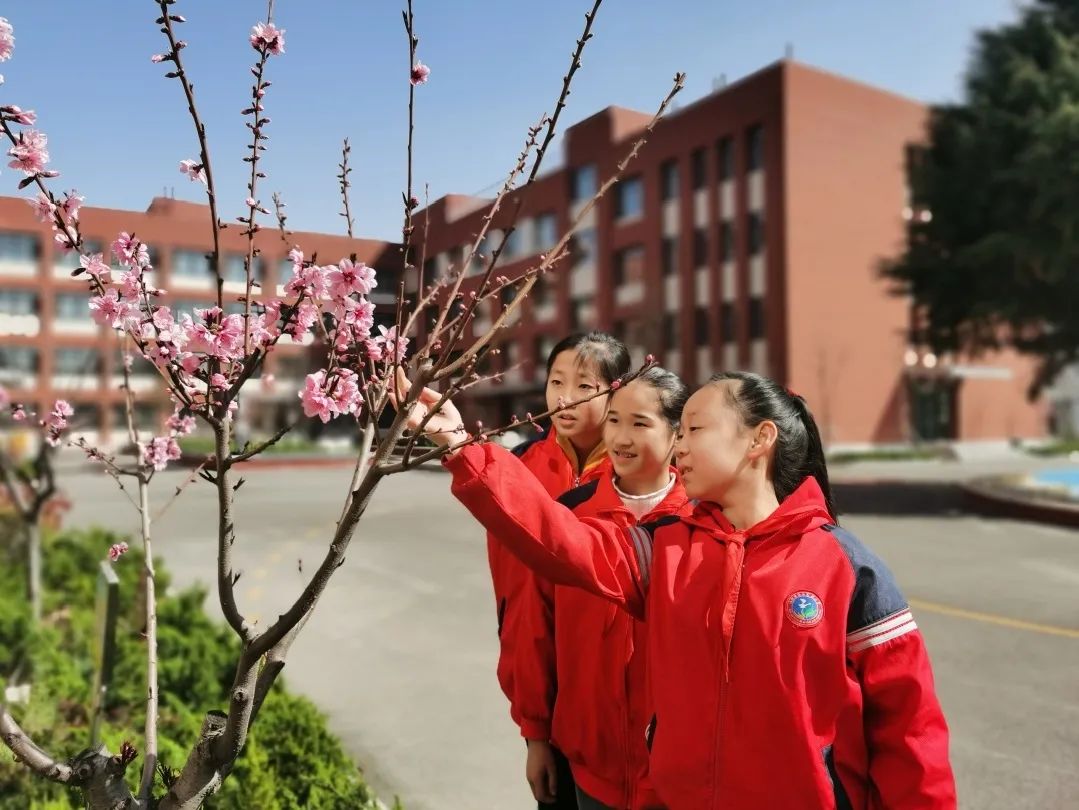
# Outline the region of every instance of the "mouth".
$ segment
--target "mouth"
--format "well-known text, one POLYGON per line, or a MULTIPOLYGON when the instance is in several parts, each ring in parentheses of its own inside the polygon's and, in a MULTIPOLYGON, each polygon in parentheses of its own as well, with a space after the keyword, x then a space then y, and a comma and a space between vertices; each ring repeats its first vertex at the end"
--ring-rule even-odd
POLYGON ((569 425, 573 424, 577 422, 577 418, 571 414, 560 413, 554 417, 556 421, 562 424, 569 425))
POLYGON ((624 461, 630 461, 637 458, 637 454, 631 453, 627 451, 611 451, 612 458, 624 461))

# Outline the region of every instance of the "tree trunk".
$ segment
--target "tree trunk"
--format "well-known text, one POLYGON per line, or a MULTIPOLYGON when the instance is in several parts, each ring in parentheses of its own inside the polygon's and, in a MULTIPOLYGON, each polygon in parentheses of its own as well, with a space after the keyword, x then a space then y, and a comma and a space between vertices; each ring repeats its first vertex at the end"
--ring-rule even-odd
POLYGON ((42 566, 41 531, 39 520, 34 520, 26 523, 25 532, 27 545, 28 565, 28 596, 31 606, 33 621, 35 625, 40 624, 43 612, 42 566))

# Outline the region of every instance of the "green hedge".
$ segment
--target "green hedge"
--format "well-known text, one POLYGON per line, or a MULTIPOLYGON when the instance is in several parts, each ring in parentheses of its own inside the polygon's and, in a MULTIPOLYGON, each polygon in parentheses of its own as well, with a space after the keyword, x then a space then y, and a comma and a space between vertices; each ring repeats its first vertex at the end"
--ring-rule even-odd
MULTIPOLYGON (((92 674, 91 651, 98 563, 118 537, 100 530, 70 532, 48 539, 45 551, 46 619, 37 631, 30 622, 22 567, 4 555, 10 541, 0 543, 0 671, 7 676, 21 658, 33 668, 33 690, 30 705, 17 707, 14 713, 31 736, 53 755, 68 757, 88 746, 92 674)), ((214 810, 370 810, 377 806, 358 769, 328 730, 324 718, 309 700, 290 694, 279 682, 266 701, 231 777, 205 807, 214 810)), ((167 571, 157 562, 159 601, 159 761, 176 771, 181 768, 207 709, 225 707, 238 643, 228 629, 209 620, 202 609, 205 592, 194 587, 174 594, 169 592, 167 571)), ((115 753, 125 738, 141 749, 145 690, 145 644, 140 634, 139 577, 141 554, 132 543, 132 550, 115 565, 120 581, 120 616, 117 629, 117 656, 113 680, 101 737, 115 753)), ((0 745, 0 810, 77 810, 83 806, 75 792, 34 777, 0 745)), ((138 782, 141 758, 127 772, 133 788, 138 782)))

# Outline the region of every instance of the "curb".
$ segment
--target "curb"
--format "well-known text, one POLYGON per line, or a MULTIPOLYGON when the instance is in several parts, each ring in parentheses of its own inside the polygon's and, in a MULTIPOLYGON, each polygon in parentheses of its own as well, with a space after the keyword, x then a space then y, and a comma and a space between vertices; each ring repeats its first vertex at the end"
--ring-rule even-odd
POLYGON ((1005 488, 995 484, 990 480, 963 482, 959 484, 967 502, 976 513, 991 516, 1004 517, 1072 528, 1079 528, 1079 505, 1028 494, 1016 488, 1005 488))

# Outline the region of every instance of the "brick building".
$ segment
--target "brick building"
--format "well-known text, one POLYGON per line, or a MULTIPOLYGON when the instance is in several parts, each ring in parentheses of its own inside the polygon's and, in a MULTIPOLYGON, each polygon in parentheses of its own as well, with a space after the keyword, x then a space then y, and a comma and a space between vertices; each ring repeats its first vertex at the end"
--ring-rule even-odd
MULTIPOLYGON (((790 61, 781 61, 667 116, 619 184, 588 215, 576 237, 572 262, 539 283, 511 332, 502 341, 502 359, 508 371, 504 384, 476 390, 469 411, 494 424, 542 402, 543 362, 553 343, 572 330, 604 328, 625 339, 639 360, 648 351, 690 383, 700 383, 717 370, 743 368, 769 374, 809 399, 828 444, 852 446, 922 439, 987 440, 1041 436, 1045 431, 1045 409, 1023 397, 1032 366, 1011 355, 940 359, 910 343, 912 316, 909 301, 891 295, 876 271, 881 261, 899 251, 913 215, 904 172, 909 147, 921 140, 928 109, 916 102, 790 61)), ((521 201, 518 225, 504 255, 503 272, 511 277, 553 244, 638 137, 651 115, 611 106, 566 130, 563 164, 503 206, 503 217, 521 201)), ((449 194, 420 215, 429 218, 428 277, 460 263, 487 213, 486 200, 449 194)), ((477 321, 475 335, 488 328, 499 307, 495 304, 477 321)), ((498 232, 487 240, 488 251, 498 244, 498 232)))
MULTIPOLYGON (((49 226, 41 224, 22 198, 0 198, 0 382, 15 399, 37 408, 48 408, 56 397, 67 398, 76 408, 78 426, 107 435, 124 428, 121 356, 117 335, 90 320, 86 280, 70 276, 78 264, 78 255, 57 251, 49 226)), ((84 207, 79 214, 87 252, 109 253, 109 245, 121 230, 134 233, 151 248, 152 283, 168 292, 161 300, 180 312, 216 304, 216 286, 206 256, 212 245, 207 206, 156 197, 144 213, 84 207)), ((314 363, 308 341, 293 344, 286 336, 268 359, 264 374, 274 376, 271 384, 256 380, 245 387, 246 417, 255 429, 272 430, 299 414, 298 390, 314 363)), ((371 298, 385 310, 395 299, 402 257, 396 245, 378 241, 296 232, 289 241, 329 262, 353 254, 378 270, 380 287, 371 298)), ((171 412, 154 369, 140 358, 133 367, 132 389, 137 393, 136 415, 139 425, 153 430, 171 412)), ((256 262, 256 280, 269 291, 292 275, 287 246, 273 228, 255 235, 260 254, 256 262)), ((222 233, 226 309, 243 311, 239 298, 245 293, 244 259, 248 245, 237 226, 222 233)))
MULTIPOLYGON (((915 439, 993 440, 1041 436, 1046 430, 1045 407, 1024 399, 1032 365, 1009 354, 937 358, 910 341, 914 320, 909 301, 890 295, 876 268, 901 248, 910 218, 923 215, 908 198, 904 164, 910 147, 922 138, 927 109, 914 101, 784 60, 674 112, 660 123, 622 181, 587 215, 574 239, 572 259, 539 283, 500 345, 504 382, 470 390, 465 413, 493 425, 542 403, 543 364, 551 345, 571 331, 602 327, 627 340, 639 361, 648 351, 693 385, 720 369, 744 368, 770 374, 807 398, 832 446, 884 444, 915 439)), ((0 199, 0 383, 35 403, 66 395, 104 429, 115 424, 123 393, 117 389, 115 339, 88 320, 84 283, 69 277, 71 259, 55 255, 51 235, 22 199, 0 199)), ((503 217, 520 204, 520 216, 499 271, 512 277, 556 241, 639 135, 651 114, 610 107, 565 130, 563 166, 541 177, 502 209, 503 217)), ((83 208, 83 231, 101 250, 122 230, 134 231, 156 251, 153 263, 176 308, 210 302, 213 286, 203 257, 210 244, 205 207, 158 197, 145 213, 83 208)), ((491 200, 448 194, 417 214, 417 234, 427 233, 425 275, 429 279, 460 264, 481 225, 491 200)), ((269 430, 297 408, 295 393, 313 362, 300 346, 285 346, 268 368, 277 378, 272 391, 254 390, 256 426, 269 430)), ((298 232, 290 240, 328 260, 352 253, 380 270, 381 306, 388 307, 401 262, 397 245, 298 232)), ((258 236, 262 284, 281 284, 287 246, 269 229, 258 236)), ((243 237, 231 230, 223 236, 229 295, 242 291, 243 237)), ((497 303, 481 310, 472 334, 484 334, 499 312, 497 303)), ((143 422, 161 417, 164 403, 149 401, 139 407, 143 422)), ((464 290, 476 286, 482 267, 470 267, 464 290)), ((480 252, 487 253, 500 241, 495 231, 480 252)))

